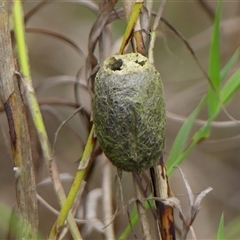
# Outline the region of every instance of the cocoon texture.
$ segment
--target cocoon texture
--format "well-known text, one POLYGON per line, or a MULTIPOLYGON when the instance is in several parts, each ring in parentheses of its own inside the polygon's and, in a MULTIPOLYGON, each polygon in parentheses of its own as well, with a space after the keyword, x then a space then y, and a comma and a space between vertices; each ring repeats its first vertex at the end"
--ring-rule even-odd
POLYGON ((107 59, 96 75, 94 88, 93 111, 93 121, 95 125, 97 138, 105 154, 112 163, 117 167, 125 171, 138 172, 149 168, 156 165, 162 155, 165 144, 166 128, 166 114, 163 87, 160 75, 148 59, 140 54, 133 53, 122 55, 115 55, 107 59))

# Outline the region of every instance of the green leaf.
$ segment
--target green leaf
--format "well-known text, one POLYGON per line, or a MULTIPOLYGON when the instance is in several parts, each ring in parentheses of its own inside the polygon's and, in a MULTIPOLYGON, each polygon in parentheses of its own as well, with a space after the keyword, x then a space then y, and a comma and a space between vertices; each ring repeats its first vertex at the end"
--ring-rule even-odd
POLYGON ((125 33, 123 37, 122 43, 120 47, 119 54, 123 54, 124 50, 124 49, 128 43, 130 39, 130 37, 133 31, 137 21, 139 18, 141 11, 141 10, 143 6, 143 2, 136 2, 134 5, 130 18, 128 21, 128 24, 125 33))
POLYGON ((220 74, 221 81, 223 81, 229 73, 231 69, 232 69, 234 65, 238 60, 240 56, 240 49, 238 48, 234 54, 228 62, 221 71, 220 74))
POLYGON ((240 235, 240 227, 239 229, 240 223, 240 216, 238 216, 238 217, 230 222, 225 229, 226 240, 227 239, 238 239, 240 235))
POLYGON ((179 157, 186 146, 187 141, 189 137, 190 132, 198 115, 202 109, 206 102, 207 98, 205 97, 204 97, 196 108, 191 114, 188 118, 184 123, 178 133, 177 137, 176 137, 171 150, 169 158, 167 162, 168 175, 169 174, 171 175, 175 169, 175 166, 179 165, 184 159, 180 158, 179 157))
POLYGON ((224 214, 222 214, 219 225, 218 231, 217 240, 224 240, 225 239, 224 228, 224 214))
POLYGON ((179 165, 183 162, 196 146, 198 144, 202 141, 208 138, 210 134, 211 127, 210 123, 212 122, 208 121, 205 125, 198 130, 193 137, 191 142, 187 148, 177 157, 174 163, 174 165, 172 165, 169 167, 167 172, 169 177, 172 175, 175 169, 175 166, 179 165))
POLYGON ((221 85, 220 72, 221 68, 220 57, 220 21, 222 9, 222 0, 220 0, 218 6, 216 13, 215 21, 214 24, 214 28, 211 45, 210 56, 209 75, 211 83, 208 94, 208 104, 209 116, 210 118, 214 115, 219 104, 219 96, 221 85))
MULTIPOLYGON (((211 130, 211 122, 216 118, 219 113, 221 109, 219 102, 216 107, 216 109, 214 113, 204 126, 201 127, 194 135, 191 142, 187 148, 183 152, 183 148, 185 145, 190 131, 197 116, 197 112, 200 111, 202 102, 205 103, 205 97, 197 108, 190 116, 184 124, 180 130, 174 142, 169 158, 169 162, 167 162, 168 174, 169 178, 175 170, 175 166, 181 164, 187 157, 196 146, 198 144, 209 137, 211 130)), ((221 91, 220 97, 223 104, 226 105, 233 97, 236 91, 240 89, 240 68, 229 80, 225 85, 221 91)))
MULTIPOLYGON (((32 229, 32 228, 30 224, 25 221, 23 221, 17 213, 12 209, 8 206, 2 203, 0 203, 0 215, 1 213, 0 222, 0 231, 7 232, 8 232, 9 236, 11 236, 11 239, 21 239, 23 229, 26 228, 30 228, 33 233, 36 230, 32 229), (9 218, 10 216, 10 220, 9 218)), ((43 240, 47 238, 45 238, 39 234, 38 233, 36 240, 43 240)))
POLYGON ((220 94, 222 103, 225 105, 233 98, 233 96, 240 87, 240 68, 228 81, 222 89, 220 94))

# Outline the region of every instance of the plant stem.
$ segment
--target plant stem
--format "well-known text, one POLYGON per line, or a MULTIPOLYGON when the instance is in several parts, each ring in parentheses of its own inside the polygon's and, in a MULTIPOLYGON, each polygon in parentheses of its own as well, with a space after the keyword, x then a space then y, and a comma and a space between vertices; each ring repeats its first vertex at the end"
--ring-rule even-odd
MULTIPOLYGON (((26 94, 25 95, 32 118, 37 131, 38 136, 47 168, 48 166, 50 176, 53 183, 54 189, 59 201, 59 205, 62 206, 66 199, 65 193, 60 180, 58 171, 56 163, 54 158, 52 155, 51 149, 47 134, 43 120, 38 102, 36 96, 32 83, 29 61, 26 42, 25 37, 25 30, 22 12, 22 4, 20 0, 14 2, 13 8, 14 22, 14 30, 16 39, 18 55, 20 64, 20 68, 23 75, 23 86, 24 84, 26 94)), ((68 219, 70 230, 74 239, 80 239, 81 237, 74 218, 70 212, 68 219)))
POLYGON ((15 224, 9 228, 14 227, 14 233, 10 232, 10 235, 14 234, 13 238, 26 239, 36 239, 38 228, 38 210, 36 194, 36 188, 33 163, 32 158, 30 139, 27 122, 27 119, 21 94, 17 82, 16 75, 14 74, 15 70, 9 25, 9 21, 7 1, 3 0, 0 4, 0 70, 0 99, 3 104, 8 121, 11 145, 14 164, 15 177, 16 197, 19 215, 20 215, 20 221, 16 221, 16 216, 11 218, 10 225, 11 223, 15 224))

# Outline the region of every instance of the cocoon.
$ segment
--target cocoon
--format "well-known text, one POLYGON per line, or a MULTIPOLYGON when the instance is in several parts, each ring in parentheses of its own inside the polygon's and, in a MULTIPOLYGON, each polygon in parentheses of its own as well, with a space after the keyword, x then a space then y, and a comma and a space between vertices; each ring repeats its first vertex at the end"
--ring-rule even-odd
POLYGON ((162 155, 165 144, 166 128, 166 115, 165 104, 162 81, 159 74, 147 58, 137 53, 131 53, 123 55, 115 55, 107 59, 96 75, 94 88, 93 109, 93 121, 95 125, 97 138, 105 154, 112 163, 120 169, 132 172, 139 172, 157 164, 158 161, 162 155))

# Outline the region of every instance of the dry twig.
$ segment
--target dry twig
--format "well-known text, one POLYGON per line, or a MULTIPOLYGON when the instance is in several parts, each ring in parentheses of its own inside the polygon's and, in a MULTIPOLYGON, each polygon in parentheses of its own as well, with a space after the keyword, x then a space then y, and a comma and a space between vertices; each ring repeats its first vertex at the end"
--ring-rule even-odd
POLYGON ((143 238, 144 240, 148 240, 152 239, 151 237, 149 223, 146 213, 146 210, 144 206, 144 198, 145 198, 139 183, 141 183, 140 174, 134 173, 132 174, 133 178, 133 181, 136 194, 137 200, 136 199, 136 203, 138 210, 139 216, 141 223, 143 234, 143 238), (138 181, 139 179, 140 181, 138 181))

